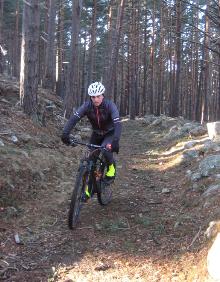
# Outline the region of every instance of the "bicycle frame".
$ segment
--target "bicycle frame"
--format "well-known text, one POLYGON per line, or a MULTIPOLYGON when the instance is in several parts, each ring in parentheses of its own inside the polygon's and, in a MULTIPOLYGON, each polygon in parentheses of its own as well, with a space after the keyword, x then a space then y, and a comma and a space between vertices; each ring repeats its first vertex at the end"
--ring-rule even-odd
POLYGON ((80 145, 86 146, 89 150, 86 151, 83 158, 80 160, 80 164, 79 169, 84 166, 88 172, 88 179, 86 179, 86 183, 87 185, 91 185, 91 194, 92 194, 96 193, 99 187, 98 186, 98 182, 102 179, 103 173, 103 151, 107 150, 105 147, 98 145, 91 144, 78 141, 75 140, 71 142, 71 145, 79 144, 80 145), (91 149, 95 149, 93 150, 91 152, 91 149))

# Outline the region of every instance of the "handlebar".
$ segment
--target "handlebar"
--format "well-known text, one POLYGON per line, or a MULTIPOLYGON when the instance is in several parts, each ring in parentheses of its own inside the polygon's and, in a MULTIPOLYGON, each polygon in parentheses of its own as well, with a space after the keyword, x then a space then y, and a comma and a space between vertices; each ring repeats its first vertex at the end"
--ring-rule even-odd
POLYGON ((73 146, 78 145, 82 145, 88 147, 90 149, 94 148, 95 149, 99 149, 109 151, 106 147, 99 145, 92 144, 83 142, 80 141, 75 139, 71 139, 70 141, 70 145, 73 146))

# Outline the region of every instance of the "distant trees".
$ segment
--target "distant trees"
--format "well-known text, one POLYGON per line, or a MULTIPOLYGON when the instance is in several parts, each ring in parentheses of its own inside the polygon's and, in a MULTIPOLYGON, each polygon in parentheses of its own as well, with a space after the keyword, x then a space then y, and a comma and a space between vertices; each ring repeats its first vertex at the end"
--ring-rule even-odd
MULTIPOLYGON (((22 45, 21 32, 22 12, 28 4, 32 5, 32 1, 6 0, 0 0, 0 72, 19 78, 21 69, 24 76, 29 74, 24 71, 24 65, 20 65, 21 45, 23 54, 31 53, 31 62, 35 59, 35 55, 39 54, 38 60, 34 62, 38 84, 53 91, 64 99, 64 112, 66 116, 70 115, 74 107, 78 106, 86 97, 88 85, 93 81, 102 81, 106 87, 106 96, 110 97, 117 103, 122 115, 128 115, 133 118, 147 114, 179 116, 204 122, 220 119, 220 53, 219 2, 212 0, 170 0, 166 1, 150 0, 135 1, 131 0, 102 0, 98 1, 84 0, 39 0, 40 23, 39 30, 39 41, 36 49, 24 50, 27 46, 22 45)), ((27 80, 20 76, 23 83, 27 80)))

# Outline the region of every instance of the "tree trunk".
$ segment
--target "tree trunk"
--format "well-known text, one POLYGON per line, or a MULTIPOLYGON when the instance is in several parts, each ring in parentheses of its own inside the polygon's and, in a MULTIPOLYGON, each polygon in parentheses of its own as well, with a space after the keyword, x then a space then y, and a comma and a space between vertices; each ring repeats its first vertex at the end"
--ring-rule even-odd
POLYGON ((181 2, 180 0, 176 0, 176 37, 175 56, 175 66, 176 70, 175 75, 175 90, 172 96, 171 105, 172 109, 171 111, 171 115, 175 117, 179 115, 180 97, 180 85, 181 65, 181 2))
POLYGON ((72 0, 72 23, 71 44, 71 55, 69 67, 69 71, 68 76, 69 76, 65 99, 64 102, 64 112, 66 117, 68 118, 71 114, 73 111, 73 107, 77 105, 80 99, 80 94, 78 98, 77 96, 78 88, 78 80, 77 82, 78 74, 78 47, 80 22, 81 8, 82 8, 81 4, 81 0, 72 0))
POLYGON ((147 53, 148 43, 147 36, 148 38, 148 33, 147 16, 148 10, 145 6, 144 16, 144 20, 145 24, 143 31, 144 29, 143 42, 143 63, 143 79, 142 98, 142 115, 144 115, 146 114, 148 110, 147 99, 147 88, 148 66, 148 62, 147 53))
POLYGON ((135 60, 136 56, 135 51, 135 43, 136 27, 136 18, 135 14, 136 10, 135 0, 133 0, 132 3, 132 14, 131 19, 132 19, 131 23, 130 42, 130 59, 129 63, 130 65, 129 90, 130 103, 129 105, 130 119, 134 120, 136 115, 136 90, 137 76, 135 64, 135 60))
MULTIPOLYGON (((196 56, 197 62, 197 90, 195 98, 194 113, 194 119, 197 121, 201 121, 201 112, 202 94, 202 88, 203 74, 204 62, 202 59, 200 68, 199 67, 199 60, 198 49, 197 51, 197 58, 196 56), (200 73, 199 74, 199 69, 200 69, 200 73)), ((197 22, 196 26, 200 25, 199 24, 199 12, 197 12, 197 16, 196 20, 197 22)), ((199 37, 197 33, 196 36, 196 40, 195 38, 196 43, 199 42, 199 37)), ((204 44, 202 47, 202 57, 204 57, 204 44)), ((197 5, 199 1, 200 0, 197 0, 197 5)))
MULTIPOLYGON (((147 58, 146 51, 144 50, 143 67, 143 81, 142 98, 142 115, 145 115, 147 112, 147 98, 146 100, 147 94, 147 62, 147 58)), ((146 49, 147 49, 147 27, 145 27, 144 34, 144 49, 146 49)))
POLYGON ((106 93, 108 96, 108 97, 112 98, 113 94, 114 87, 114 83, 116 72, 116 66, 118 57, 119 45, 121 33, 122 24, 124 8, 125 4, 125 0, 121 0, 119 5, 118 8, 117 16, 115 34, 114 32, 112 43, 112 47, 110 63, 109 72, 107 77, 104 83, 106 86, 106 93))
POLYGON ((108 14, 107 31, 107 42, 105 50, 104 68, 103 74, 104 72, 102 79, 103 77, 104 85, 107 80, 108 82, 108 77, 110 69, 111 50, 112 46, 112 37, 113 33, 112 20, 113 22, 112 16, 113 4, 114 0, 110 0, 109 3, 108 10, 108 14))
POLYGON ((38 78, 38 70, 39 38, 40 15, 39 6, 39 0, 29 0, 29 2, 24 2, 23 15, 22 39, 21 54, 21 61, 20 84, 20 102, 23 107, 25 113, 31 116, 36 117, 37 109, 37 100, 38 78))
POLYGON ((135 85, 135 102, 136 107, 135 112, 136 116, 138 116, 140 111, 140 98, 139 91, 140 73, 139 65, 140 49, 140 35, 139 37, 140 27, 139 21, 140 15, 140 1, 135 1, 135 11, 134 15, 135 23, 135 45, 134 55, 135 63, 135 72, 136 76, 135 85))
POLYGON ((89 47, 89 51, 88 70, 88 85, 92 83, 94 78, 94 64, 95 60, 96 42, 96 28, 97 22, 96 24, 97 10, 97 0, 94 0, 93 3, 92 23, 91 30, 91 39, 89 47))
POLYGON ((39 82, 41 85, 42 87, 45 74, 46 61, 45 63, 47 45, 48 39, 48 34, 47 36, 49 21, 49 1, 51 0, 42 0, 43 8, 42 18, 43 18, 42 26, 42 30, 40 36, 39 58, 39 82))
POLYGON ((205 122, 203 121, 208 121, 208 100, 210 80, 209 69, 209 30, 210 26, 209 22, 209 18, 207 15, 209 12, 209 0, 207 2, 205 27, 204 44, 204 56, 203 58, 204 62, 204 66, 203 70, 204 72, 203 87, 204 87, 202 99, 202 108, 201 123, 205 122))
POLYGON ((64 44, 63 40, 64 36, 63 37, 64 31, 64 7, 63 0, 59 0, 59 6, 58 19, 57 38, 57 72, 56 91, 56 95, 60 96, 64 98, 64 78, 63 68, 64 48, 64 44))
POLYGON ((45 60, 45 70, 43 82, 43 86, 44 88, 54 90, 55 86, 55 67, 56 63, 55 50, 55 23, 56 13, 55 0, 50 0, 49 3, 49 17, 47 35, 46 55, 45 60))
POLYGON ((15 77, 19 77, 20 59, 20 53, 19 40, 20 42, 19 33, 19 0, 16 0, 16 7, 15 16, 16 14, 15 23, 14 41, 13 50, 13 62, 12 75, 15 77))
POLYGON ((0 0, 0 74, 3 73, 3 14, 4 0, 0 0))
POLYGON ((150 114, 154 114, 154 109, 155 91, 155 11, 155 0, 153 3, 152 20, 152 41, 150 57, 151 67, 150 76, 151 74, 150 81, 150 86, 148 98, 149 104, 149 108, 150 114))
MULTIPOLYGON (((199 70, 198 66, 199 58, 198 44, 199 40, 198 28, 199 22, 199 14, 198 10, 193 9, 195 15, 195 19, 193 22, 193 24, 195 20, 195 31, 192 31, 192 39, 191 58, 191 77, 192 75, 191 81, 192 79, 191 91, 189 99, 189 116, 188 114, 189 119, 194 120, 196 119, 196 112, 195 110, 196 106, 196 102, 198 90, 198 76, 199 70)), ((198 1, 200 0, 196 0, 198 1)))
POLYGON ((161 113, 161 106, 163 98, 163 87, 164 83, 163 79, 163 75, 164 67, 163 69, 164 59, 164 35, 163 16, 163 4, 161 4, 160 15, 160 51, 159 60, 159 64, 158 69, 159 67, 158 74, 159 72, 158 83, 158 90, 157 101, 156 110, 156 114, 158 117, 161 113))
MULTIPOLYGON (((220 56, 218 56, 218 65, 219 63, 218 70, 218 90, 216 94, 217 96, 216 111, 216 120, 220 120, 220 56)), ((218 9, 218 14, 220 18, 220 9, 218 9)), ((220 37, 220 27, 218 30, 218 34, 220 37)), ((218 49, 220 54, 220 44, 219 43, 218 49)), ((220 8, 220 0, 218 0, 218 4, 220 8)), ((218 41, 220 42, 220 40, 218 41)))

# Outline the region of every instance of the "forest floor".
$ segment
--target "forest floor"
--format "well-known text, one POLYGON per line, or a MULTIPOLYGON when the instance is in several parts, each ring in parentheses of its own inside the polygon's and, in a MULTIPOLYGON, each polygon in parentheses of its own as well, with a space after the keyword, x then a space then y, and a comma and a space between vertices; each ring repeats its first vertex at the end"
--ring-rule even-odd
POLYGON ((178 154, 162 155, 173 145, 162 142, 163 131, 159 128, 145 127, 141 120, 123 120, 123 132, 120 145, 120 152, 117 156, 117 176, 113 189, 113 201, 107 206, 101 207, 95 197, 85 204, 76 230, 69 230, 67 226, 67 214, 75 176, 82 149, 78 147, 72 148, 63 145, 59 140, 59 128, 50 122, 46 127, 36 126, 20 112, 15 110, 1 98, 1 112, 2 132, 10 128, 19 135, 26 133, 32 140, 15 145, 6 140, 6 135, 1 135, 7 145, 0 147, 1 180, 0 185, 2 193, 0 200, 0 280, 9 281, 58 281, 62 282, 89 281, 209 281, 206 270, 206 258, 208 247, 204 234, 210 220, 212 211, 203 211, 200 196, 201 192, 192 190, 186 176, 186 170, 190 168, 178 161, 178 154), (16 243, 14 237, 17 233, 21 243, 16 243))

